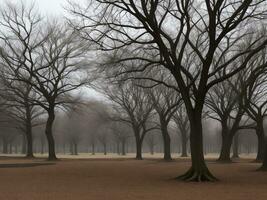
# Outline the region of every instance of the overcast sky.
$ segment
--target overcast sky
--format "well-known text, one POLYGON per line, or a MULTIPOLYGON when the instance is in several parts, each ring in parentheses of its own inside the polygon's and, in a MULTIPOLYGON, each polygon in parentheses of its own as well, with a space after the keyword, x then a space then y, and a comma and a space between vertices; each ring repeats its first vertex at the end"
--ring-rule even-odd
MULTIPOLYGON (((62 15, 66 12, 63 7, 68 5, 67 0, 0 0, 0 5, 4 3, 5 2, 9 2, 20 3, 21 1, 27 4, 32 4, 30 3, 35 2, 35 4, 43 14, 50 16, 50 15, 54 16, 58 16, 62 15)), ((92 90, 88 89, 83 89, 82 92, 82 94, 88 97, 88 96, 92 98, 102 99, 102 95, 92 90)), ((86 0, 70 0, 76 3, 80 2, 84 2, 86 0)))
MULTIPOLYGON (((25 2, 31 4, 29 3, 35 2, 35 3, 40 10, 43 14, 54 15, 59 15, 64 14, 65 10, 62 7, 67 5, 67 0, 0 0, 0 5, 4 2, 11 2, 9 1, 16 3, 25 2)), ((77 3, 78 1, 82 2, 85 0, 70 0, 77 3)))

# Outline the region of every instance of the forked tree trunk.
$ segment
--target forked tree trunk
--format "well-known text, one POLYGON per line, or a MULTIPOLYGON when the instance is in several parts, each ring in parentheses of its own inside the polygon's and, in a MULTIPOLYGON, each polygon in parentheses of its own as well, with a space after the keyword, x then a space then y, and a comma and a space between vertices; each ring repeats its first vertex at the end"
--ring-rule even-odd
POLYGON ((259 162, 263 161, 264 157, 264 144, 265 146, 264 141, 265 135, 264 133, 263 120, 258 120, 257 123, 256 133, 258 140, 258 149, 257 154, 256 161, 259 162))
POLYGON ((191 154, 192 164, 191 168, 183 175, 176 178, 178 179, 188 181, 194 181, 198 182, 207 181, 215 181, 217 180, 210 172, 207 166, 206 165, 204 158, 203 149, 203 142, 202 121, 202 113, 201 111, 195 112, 197 111, 192 111, 192 113, 187 113, 189 114, 190 126, 190 144, 191 154))
POLYGON ((51 110, 50 112, 49 110, 47 122, 46 124, 46 128, 45 131, 48 143, 48 160, 57 160, 56 154, 55 151, 55 142, 54 140, 52 128, 53 128, 53 123, 55 119, 55 115, 53 110, 51 110))

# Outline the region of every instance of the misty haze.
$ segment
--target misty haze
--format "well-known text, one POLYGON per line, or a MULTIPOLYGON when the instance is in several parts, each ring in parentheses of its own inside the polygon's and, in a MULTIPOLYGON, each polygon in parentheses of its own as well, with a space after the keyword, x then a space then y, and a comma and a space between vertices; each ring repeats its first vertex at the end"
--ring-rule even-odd
POLYGON ((82 0, 0 0, 0 187, 0 200, 156 200, 222 200, 267 200, 267 33, 267 0, 259 0, 82 0))

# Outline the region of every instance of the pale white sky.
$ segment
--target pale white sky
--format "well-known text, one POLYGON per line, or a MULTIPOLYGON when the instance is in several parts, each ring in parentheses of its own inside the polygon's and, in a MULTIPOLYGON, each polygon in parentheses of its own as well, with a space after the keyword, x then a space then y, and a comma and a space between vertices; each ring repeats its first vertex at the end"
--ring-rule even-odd
MULTIPOLYGON (((64 14, 65 10, 64 11, 63 6, 69 5, 67 4, 67 0, 0 0, 0 5, 4 2, 13 2, 15 3, 26 2, 26 4, 30 4, 33 2, 35 2, 36 5, 43 14, 54 15, 60 15, 64 14)), ((86 0, 69 0, 76 3, 83 2, 86 0)))

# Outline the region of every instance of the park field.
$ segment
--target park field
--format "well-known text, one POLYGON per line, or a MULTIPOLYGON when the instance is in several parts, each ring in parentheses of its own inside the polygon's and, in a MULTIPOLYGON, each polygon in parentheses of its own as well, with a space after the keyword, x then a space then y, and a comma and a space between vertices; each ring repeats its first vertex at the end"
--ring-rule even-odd
POLYGON ((221 180, 214 183, 187 183, 178 181, 173 179, 187 170, 190 165, 190 159, 176 159, 170 162, 165 162, 157 158, 150 158, 140 161, 135 160, 131 158, 111 158, 107 159, 101 158, 82 158, 78 159, 64 158, 56 162, 49 162, 43 159, 26 160, 22 158, 18 158, 0 157, 0 199, 3 200, 221 200, 267 200, 267 173, 256 171, 260 164, 254 163, 249 159, 241 159, 229 164, 216 163, 213 159, 208 159, 207 163, 213 174, 221 180))

